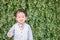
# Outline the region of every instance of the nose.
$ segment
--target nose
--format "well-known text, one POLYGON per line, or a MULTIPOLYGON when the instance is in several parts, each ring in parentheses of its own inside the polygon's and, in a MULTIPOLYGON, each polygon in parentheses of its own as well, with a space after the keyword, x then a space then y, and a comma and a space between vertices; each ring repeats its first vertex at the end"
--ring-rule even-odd
POLYGON ((22 16, 21 18, 20 16, 19 20, 23 20, 22 16))

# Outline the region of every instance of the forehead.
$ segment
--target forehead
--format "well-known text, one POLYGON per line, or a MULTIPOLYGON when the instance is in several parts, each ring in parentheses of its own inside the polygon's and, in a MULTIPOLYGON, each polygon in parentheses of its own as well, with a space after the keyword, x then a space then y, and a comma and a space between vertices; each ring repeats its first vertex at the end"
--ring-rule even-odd
POLYGON ((21 12, 17 12, 17 14, 15 15, 21 16, 25 16, 25 13, 21 12))

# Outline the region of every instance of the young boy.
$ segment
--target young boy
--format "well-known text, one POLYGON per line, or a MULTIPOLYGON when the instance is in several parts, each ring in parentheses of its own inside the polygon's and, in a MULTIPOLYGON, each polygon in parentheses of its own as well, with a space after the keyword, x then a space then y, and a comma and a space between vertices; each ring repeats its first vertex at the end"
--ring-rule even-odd
POLYGON ((27 23, 24 22, 27 20, 27 14, 25 10, 23 9, 18 9, 14 15, 16 18, 17 23, 14 24, 7 34, 7 35, 10 39, 13 35, 14 36, 14 40, 33 40, 33 39, 32 31, 30 27, 27 23))

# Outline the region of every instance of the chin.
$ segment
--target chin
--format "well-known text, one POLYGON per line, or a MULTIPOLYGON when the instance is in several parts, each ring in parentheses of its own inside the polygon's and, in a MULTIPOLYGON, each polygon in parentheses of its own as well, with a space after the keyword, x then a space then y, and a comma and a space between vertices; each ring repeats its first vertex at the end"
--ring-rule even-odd
POLYGON ((20 24, 23 24, 25 22, 23 21, 19 21, 20 24))
POLYGON ((21 24, 23 24, 23 22, 18 22, 21 24))

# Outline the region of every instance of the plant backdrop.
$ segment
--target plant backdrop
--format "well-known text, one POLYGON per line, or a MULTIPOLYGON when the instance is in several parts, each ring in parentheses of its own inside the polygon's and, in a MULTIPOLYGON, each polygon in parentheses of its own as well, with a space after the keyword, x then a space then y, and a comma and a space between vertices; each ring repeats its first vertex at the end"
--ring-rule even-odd
POLYGON ((7 37, 7 33, 8 31, 11 27, 16 21, 15 20, 14 13, 17 9, 22 8, 24 8, 27 12, 28 16, 28 20, 27 23, 31 26, 33 34, 33 36, 34 40, 60 40, 60 0, 0 0, 0 40, 10 40, 14 39, 12 37, 11 39, 7 37))

